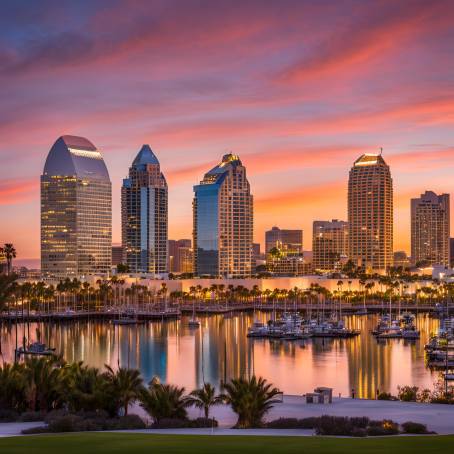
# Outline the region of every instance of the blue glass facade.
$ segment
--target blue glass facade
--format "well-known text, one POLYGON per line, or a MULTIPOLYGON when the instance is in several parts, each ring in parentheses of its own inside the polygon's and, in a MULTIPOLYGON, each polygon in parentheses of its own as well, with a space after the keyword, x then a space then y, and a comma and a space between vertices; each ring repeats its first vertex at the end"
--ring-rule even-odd
POLYGON ((219 272, 219 262, 218 257, 219 253, 218 234, 219 221, 218 216, 218 199, 220 184, 213 184, 209 185, 199 185, 194 187, 196 204, 195 209, 195 226, 197 234, 196 268, 200 276, 205 275, 218 276, 219 272))

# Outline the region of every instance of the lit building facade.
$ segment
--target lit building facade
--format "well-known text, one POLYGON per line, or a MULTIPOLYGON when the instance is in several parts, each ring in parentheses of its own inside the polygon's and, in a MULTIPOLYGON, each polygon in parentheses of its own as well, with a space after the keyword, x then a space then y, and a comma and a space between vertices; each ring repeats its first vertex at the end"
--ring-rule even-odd
POLYGON ((349 255, 354 264, 361 267, 365 270, 373 270, 377 272, 383 272, 393 265, 393 188, 391 175, 389 167, 381 155, 371 154, 364 154, 354 162, 349 174, 348 191, 349 255))
POLYGON ((168 190, 165 178, 161 171, 159 162, 149 145, 143 145, 133 162, 129 170, 129 177, 123 180, 121 196, 122 204, 122 244, 125 251, 126 263, 131 273, 148 273, 160 275, 167 272, 168 207, 168 190))
POLYGON ((242 164, 238 156, 231 154, 223 155, 222 161, 207 173, 199 185, 194 186, 193 214, 194 260, 194 273, 198 276, 231 277, 247 277, 251 275, 253 230, 253 200, 246 174, 246 169, 242 164))
POLYGON ((109 175, 101 154, 91 142, 84 138, 66 135, 59 138, 52 147, 47 157, 41 180, 41 266, 43 278, 55 279, 78 278, 93 274, 109 275, 111 266, 111 244, 112 230, 111 185, 109 175))
POLYGON ((193 258, 192 241, 189 239, 181 239, 179 240, 168 240, 168 266, 169 272, 176 273, 193 273, 193 258))
POLYGON ((427 191, 418 198, 411 199, 411 253, 413 264, 419 264, 423 262, 427 265, 439 265, 450 266, 450 198, 449 194, 444 194, 438 195, 431 191, 427 191))
POLYGON ((276 248, 282 251, 286 250, 291 251, 294 253, 303 253, 303 231, 298 229, 294 230, 285 229, 281 229, 275 226, 270 230, 265 232, 265 252, 268 253, 271 249, 276 248))
POLYGON ((314 269, 322 271, 337 271, 341 269, 342 264, 348 256, 348 225, 347 221, 334 220, 330 221, 313 221, 313 244, 312 248, 313 258, 313 265, 314 269))

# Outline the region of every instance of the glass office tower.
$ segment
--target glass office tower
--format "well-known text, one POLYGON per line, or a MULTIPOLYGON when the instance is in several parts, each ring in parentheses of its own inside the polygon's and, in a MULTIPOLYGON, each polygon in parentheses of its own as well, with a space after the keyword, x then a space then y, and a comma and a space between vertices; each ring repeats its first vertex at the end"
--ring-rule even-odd
POLYGON ((55 142, 48 155, 41 180, 41 265, 43 277, 57 279, 81 277, 91 274, 106 275, 110 274, 111 260, 112 227, 111 214, 111 184, 108 172, 100 152, 91 142, 84 138, 72 136, 62 136, 55 142))
POLYGON ((196 276, 227 277, 247 277, 251 275, 253 230, 253 200, 250 190, 250 186, 246 176, 246 170, 238 156, 231 154, 226 154, 218 165, 206 173, 199 185, 194 186, 193 216, 194 220, 194 272, 196 276))
POLYGON ((126 261, 130 271, 134 273, 145 273, 162 274, 167 272, 168 214, 168 190, 165 178, 161 171, 159 162, 149 145, 143 145, 133 162, 129 172, 129 177, 123 180, 122 195, 122 244, 125 249, 126 261))

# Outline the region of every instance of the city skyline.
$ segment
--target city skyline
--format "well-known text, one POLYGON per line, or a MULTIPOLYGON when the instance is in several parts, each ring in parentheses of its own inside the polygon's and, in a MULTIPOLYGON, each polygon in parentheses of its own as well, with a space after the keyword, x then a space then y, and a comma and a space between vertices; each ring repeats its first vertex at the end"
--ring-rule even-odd
POLYGON ((454 116, 454 103, 451 96, 454 67, 446 56, 451 52, 453 5, 448 2, 406 2, 372 5, 343 1, 325 7, 302 2, 267 6, 248 1, 236 11, 221 2, 215 11, 188 2, 175 13, 157 2, 155 8, 140 2, 126 14, 120 4, 105 9, 100 2, 93 6, 47 2, 52 8, 31 4, 27 12, 8 2, 0 19, 3 56, 0 75, 2 99, 9 100, 0 107, 2 119, 0 153, 0 203, 7 222, 0 230, 0 241, 15 243, 20 258, 39 258, 39 170, 55 138, 66 133, 90 138, 102 152, 113 184, 113 242, 121 242, 120 187, 134 154, 144 142, 159 151, 161 167, 169 182, 169 238, 191 238, 192 225, 191 205, 192 187, 228 150, 242 157, 254 195, 254 241, 264 245, 264 232, 274 226, 305 231, 304 249, 310 249, 313 219, 346 219, 348 169, 356 157, 384 148, 384 156, 391 169, 394 183, 394 250, 410 250, 410 199, 428 190, 438 193, 451 193, 454 150, 450 132, 454 116), (112 38, 114 29, 123 31, 112 38))

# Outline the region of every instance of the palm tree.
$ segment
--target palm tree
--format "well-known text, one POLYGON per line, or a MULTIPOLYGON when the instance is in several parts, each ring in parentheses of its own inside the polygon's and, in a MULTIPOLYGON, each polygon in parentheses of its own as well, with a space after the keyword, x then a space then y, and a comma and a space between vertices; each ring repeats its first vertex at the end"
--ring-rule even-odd
POLYGON ((280 402, 276 397, 281 391, 261 377, 257 378, 254 374, 250 379, 243 378, 233 379, 228 383, 223 385, 225 391, 223 398, 225 402, 231 405, 233 411, 239 416, 235 427, 240 428, 248 428, 259 427, 263 425, 263 416, 272 408, 274 404, 280 402))
POLYGON ((186 419, 187 417, 186 407, 190 405, 189 401, 184 394, 185 388, 167 384, 161 384, 155 376, 149 383, 148 389, 143 389, 140 396, 141 406, 157 423, 163 419, 186 419))
POLYGON ((143 389, 143 381, 138 370, 134 369, 120 368, 115 372, 110 366, 106 365, 107 372, 104 375, 108 382, 110 388, 117 399, 118 406, 124 409, 124 415, 128 415, 128 409, 129 405, 138 399, 143 389))
POLYGON ((0 249, 0 254, 2 254, 6 257, 7 263, 7 274, 10 275, 12 271, 12 262, 13 258, 16 258, 16 251, 12 243, 5 243, 3 247, 1 248, 0 249))
POLYGON ((216 388, 209 383, 205 383, 202 388, 194 390, 191 392, 188 398, 188 403, 195 406, 200 409, 203 409, 205 417, 208 420, 209 416, 210 407, 224 403, 223 402, 223 395, 216 395, 216 388))

